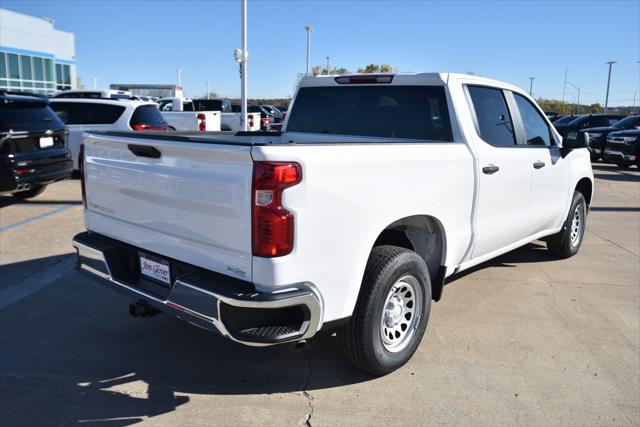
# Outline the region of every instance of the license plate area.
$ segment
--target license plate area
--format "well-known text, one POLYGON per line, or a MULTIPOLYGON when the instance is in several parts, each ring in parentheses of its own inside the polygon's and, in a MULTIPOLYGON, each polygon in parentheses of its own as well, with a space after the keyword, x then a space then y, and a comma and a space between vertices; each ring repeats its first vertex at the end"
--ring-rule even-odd
POLYGON ((141 277, 168 288, 171 288, 172 281, 171 278, 171 268, 169 262, 160 258, 142 252, 138 254, 140 273, 141 277))
POLYGON ((40 138, 39 139, 39 144, 40 148, 44 148, 51 147, 54 145, 54 141, 53 137, 42 137, 40 138))

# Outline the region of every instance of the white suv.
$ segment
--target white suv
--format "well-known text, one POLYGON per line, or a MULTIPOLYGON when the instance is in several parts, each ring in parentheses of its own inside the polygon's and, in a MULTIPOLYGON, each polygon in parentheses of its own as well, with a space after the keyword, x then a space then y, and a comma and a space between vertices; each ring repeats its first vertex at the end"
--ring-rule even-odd
POLYGON ((79 154, 83 139, 83 131, 121 131, 170 130, 164 118, 157 108, 157 104, 146 101, 103 99, 73 98, 51 98, 50 105, 67 127, 69 132, 67 144, 72 156, 74 170, 79 170, 79 154))

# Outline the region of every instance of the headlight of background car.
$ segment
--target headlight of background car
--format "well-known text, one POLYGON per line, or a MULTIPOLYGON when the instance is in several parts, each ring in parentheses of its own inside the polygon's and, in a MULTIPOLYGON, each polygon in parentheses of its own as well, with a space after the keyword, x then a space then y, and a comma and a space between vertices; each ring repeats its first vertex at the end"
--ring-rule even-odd
POLYGON ((625 143, 630 144, 635 143, 640 137, 636 137, 633 136, 629 137, 624 137, 623 140, 625 143))

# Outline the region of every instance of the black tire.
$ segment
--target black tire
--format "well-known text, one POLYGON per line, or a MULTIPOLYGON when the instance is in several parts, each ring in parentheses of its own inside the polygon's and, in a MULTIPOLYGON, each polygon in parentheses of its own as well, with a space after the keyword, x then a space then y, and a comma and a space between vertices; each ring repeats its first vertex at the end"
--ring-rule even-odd
POLYGON ((590 151, 590 158, 592 162, 596 162, 601 158, 601 154, 590 151))
POLYGON ((631 164, 625 164, 617 163, 617 167, 621 169, 629 169, 631 166, 631 164))
POLYGON ((424 260, 414 252, 397 246, 381 246, 373 248, 367 263, 359 297, 352 317, 338 332, 342 348, 346 356, 360 369, 376 376, 385 375, 401 367, 411 358, 421 341, 426 329, 430 311, 432 294, 429 273, 424 260), (383 313, 388 312, 388 298, 404 292, 403 296, 409 295, 411 291, 403 291, 404 285, 410 282, 408 288, 414 287, 416 291, 413 297, 415 301, 415 309, 409 313, 413 306, 408 304, 400 308, 400 312, 393 315, 397 320, 396 325, 402 327, 403 322, 410 322, 405 329, 396 349, 388 350, 393 344, 383 342, 382 333, 390 333, 391 339, 395 339, 387 328, 388 324, 383 322, 383 313))
POLYGON ((42 185, 44 186, 35 186, 28 190, 19 192, 13 194, 14 197, 21 200, 28 199, 35 197, 42 193, 45 189, 47 185, 42 185))
POLYGON ((565 259, 574 256, 578 252, 582 242, 586 228, 586 216, 587 210, 586 201, 582 193, 575 191, 569 212, 563 226, 562 231, 547 241, 547 247, 550 253, 558 258, 565 259), (579 210, 579 219, 577 232, 573 223, 574 216, 576 215, 576 210, 579 210))

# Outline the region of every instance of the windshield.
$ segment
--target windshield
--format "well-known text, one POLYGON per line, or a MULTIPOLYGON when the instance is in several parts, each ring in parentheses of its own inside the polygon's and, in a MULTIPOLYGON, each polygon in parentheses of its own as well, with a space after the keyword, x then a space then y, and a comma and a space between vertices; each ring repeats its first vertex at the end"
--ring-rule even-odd
POLYGON ((568 125, 579 125, 586 121, 589 116, 580 116, 568 122, 568 125))
POLYGON ((577 117, 573 116, 565 116, 553 122, 554 125, 558 124, 562 124, 567 123, 575 119, 577 117))
POLYGON ((443 86, 401 86, 397 85, 379 86, 350 86, 310 87, 300 88, 294 103, 287 128, 288 132, 320 133, 331 134, 448 141, 452 140, 451 127, 445 93, 443 86))
POLYGON ((64 125, 57 116, 46 103, 38 102, 26 102, 24 103, 8 103, 6 104, 0 103, 0 131, 5 132, 9 130, 20 131, 39 131, 51 129, 63 129, 64 125))
POLYGON ((629 116, 625 118, 618 121, 612 125, 612 127, 622 129, 628 129, 638 125, 640 125, 640 116, 629 116))

